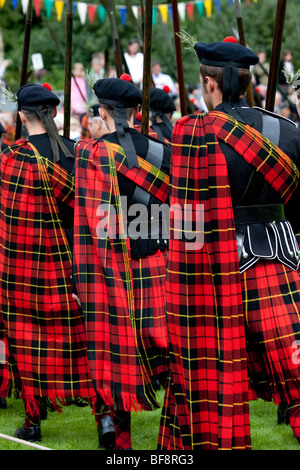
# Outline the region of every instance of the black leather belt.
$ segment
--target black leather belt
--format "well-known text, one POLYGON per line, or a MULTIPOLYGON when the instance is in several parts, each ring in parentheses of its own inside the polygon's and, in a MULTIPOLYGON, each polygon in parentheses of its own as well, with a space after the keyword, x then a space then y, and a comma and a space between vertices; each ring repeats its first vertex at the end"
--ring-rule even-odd
POLYGON ((234 219, 236 225, 240 224, 244 224, 265 223, 277 222, 281 221, 285 219, 284 204, 279 204, 260 205, 248 206, 236 206, 234 209, 234 219))

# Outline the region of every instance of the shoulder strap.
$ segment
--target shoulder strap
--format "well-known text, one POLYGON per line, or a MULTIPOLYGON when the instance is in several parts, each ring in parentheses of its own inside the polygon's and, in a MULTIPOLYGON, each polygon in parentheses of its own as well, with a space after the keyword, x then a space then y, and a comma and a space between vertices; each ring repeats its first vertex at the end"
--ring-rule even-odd
POLYGON ((267 183, 271 185, 274 190, 279 192, 284 201, 288 200, 297 186, 299 179, 299 171, 289 156, 284 153, 278 146, 274 145, 272 141, 264 137, 264 135, 248 125, 244 125, 227 114, 213 111, 205 116, 210 118, 213 131, 217 138, 225 142, 233 148, 244 160, 255 168, 264 178, 267 183))
POLYGON ((280 135, 280 123, 279 119, 269 114, 261 112, 262 120, 262 129, 261 133, 277 146, 278 146, 280 135))
MULTIPOLYGON (((162 165, 163 159, 163 147, 159 142, 155 142, 151 140, 148 140, 148 151, 145 160, 155 167, 160 170, 162 165)), ((150 198, 150 192, 145 191, 142 187, 137 185, 134 192, 131 203, 140 203, 146 206, 148 205, 150 198)))
POLYGON ((161 170, 163 159, 163 144, 149 140, 149 145, 146 159, 138 157, 139 168, 135 167, 129 169, 126 164, 126 157, 121 147, 106 141, 105 142, 107 146, 113 147, 114 151, 116 167, 117 171, 132 181, 136 184, 136 189, 133 196, 132 202, 147 205, 151 194, 159 200, 164 203, 168 197, 169 191, 169 176, 161 170))

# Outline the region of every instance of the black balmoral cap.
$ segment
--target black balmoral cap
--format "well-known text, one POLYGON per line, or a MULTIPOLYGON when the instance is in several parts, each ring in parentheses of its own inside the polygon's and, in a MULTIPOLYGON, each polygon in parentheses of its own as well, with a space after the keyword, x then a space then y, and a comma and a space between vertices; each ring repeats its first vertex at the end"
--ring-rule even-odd
POLYGON ((174 111, 175 111, 175 106, 173 101, 168 93, 162 89, 161 89, 154 87, 150 88, 150 109, 158 110, 163 112, 166 113, 170 113, 174 111))
POLYGON ((249 69, 251 65, 255 65, 259 60, 258 56, 251 50, 237 43, 237 40, 233 37, 226 37, 223 42, 216 42, 208 44, 197 42, 194 47, 196 53, 201 64, 220 67, 232 66, 249 69))
POLYGON ((58 106, 60 102, 59 98, 51 91, 52 89, 50 85, 46 84, 42 85, 38 84, 27 84, 19 88, 17 92, 18 103, 19 103, 21 109, 34 111, 35 109, 58 106))
POLYGON ((142 95, 140 90, 133 84, 128 81, 124 80, 120 78, 106 78, 98 80, 95 84, 94 89, 95 93, 98 98, 99 102, 110 105, 115 106, 121 107, 128 108, 134 107, 142 103, 142 95))

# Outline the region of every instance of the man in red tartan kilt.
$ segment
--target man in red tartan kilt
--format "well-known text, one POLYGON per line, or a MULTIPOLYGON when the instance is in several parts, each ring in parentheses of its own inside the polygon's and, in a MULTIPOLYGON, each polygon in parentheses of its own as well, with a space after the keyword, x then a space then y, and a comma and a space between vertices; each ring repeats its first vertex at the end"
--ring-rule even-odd
POLYGON ((160 223, 161 214, 152 210, 167 203, 169 188, 170 147, 157 140, 143 135, 133 128, 133 117, 137 107, 142 101, 141 91, 130 82, 117 78, 106 78, 96 82, 94 89, 100 104, 99 113, 110 132, 100 139, 78 142, 76 146, 76 182, 74 237, 74 261, 73 272, 78 296, 84 312, 88 347, 89 368, 98 397, 95 407, 96 420, 98 425, 100 445, 108 449, 131 449, 130 411, 152 410, 158 406, 151 380, 157 378, 164 387, 168 369, 168 342, 165 315, 165 284, 167 245, 167 234, 160 223))
MULTIPOLYGON (((300 310, 299 249, 287 214, 293 213, 294 199, 299 179, 300 133, 291 122, 260 109, 253 109, 241 98, 251 81, 250 66, 258 61, 257 56, 250 50, 236 43, 234 38, 210 44, 196 43, 188 36, 200 61, 200 77, 204 99, 209 112, 204 115, 185 116, 176 123, 172 136, 172 155, 170 176, 170 205, 178 208, 171 219, 171 226, 166 288, 167 302, 167 320, 170 342, 170 371, 161 421, 158 449, 251 449, 248 401, 259 397, 265 400, 289 404, 288 418, 295 435, 300 443, 300 371, 298 349, 300 334, 299 314, 300 310), (180 225, 183 208, 189 207, 195 240, 180 225)), ((295 216, 292 227, 297 230, 295 216)))
MULTIPOLYGON (((74 178, 72 174, 74 166, 73 142, 59 136, 54 119, 59 100, 48 85, 27 84, 17 91, 20 118, 28 133, 28 140, 23 139, 17 144, 10 146, 1 153, 0 160, 1 249, 0 254, 0 299, 1 305, 0 328, 5 338, 6 358, 9 362, 13 389, 19 393, 24 402, 26 414, 25 424, 16 431, 15 436, 28 441, 41 441, 40 418, 40 404, 46 405, 51 410, 61 411, 61 405, 91 401, 95 393, 88 369, 86 338, 82 312, 73 296, 71 287, 74 195, 74 178)), ((1 376, 0 389, 8 391, 8 374, 1 376)))

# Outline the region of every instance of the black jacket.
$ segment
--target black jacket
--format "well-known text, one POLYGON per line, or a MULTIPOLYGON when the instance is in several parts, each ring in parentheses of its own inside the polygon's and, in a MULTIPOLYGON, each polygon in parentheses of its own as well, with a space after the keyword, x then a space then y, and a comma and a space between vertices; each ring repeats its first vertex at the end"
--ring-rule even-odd
MULTIPOLYGON (((257 212, 261 212, 262 208, 270 211, 278 207, 278 215, 274 215, 274 220, 262 221, 259 217, 259 224, 251 219, 251 223, 247 223, 237 215, 235 220, 241 272, 251 266, 260 258, 271 259, 277 258, 284 264, 296 270, 299 263, 299 249, 294 235, 300 227, 300 216, 297 207, 299 203, 299 189, 296 190, 288 204, 284 209, 284 216, 280 210, 281 198, 260 176, 253 180, 254 172, 252 167, 241 158, 237 154, 233 149, 223 142, 219 143, 226 158, 234 212, 239 215, 239 206, 257 206, 257 212), (249 184, 251 179, 253 185, 249 184)), ((240 100, 239 107, 242 117, 233 109, 231 114, 238 120, 248 124, 264 134, 263 119, 264 114, 270 115, 276 122, 279 132, 279 139, 277 133, 273 137, 279 141, 275 142, 292 160, 300 170, 300 131, 292 122, 280 116, 269 113, 262 109, 250 108, 244 100, 240 100)), ((224 110, 223 103, 215 108, 216 110, 228 113, 228 109, 224 110)))
MULTIPOLYGON (((163 204, 158 199, 150 195, 143 218, 145 223, 149 228, 148 232, 149 236, 144 238, 140 238, 134 239, 130 237, 131 253, 132 258, 141 258, 155 253, 158 249, 165 250, 168 246, 168 238, 166 235, 165 224, 169 222, 168 220, 158 221, 154 221, 151 209, 152 205, 160 206, 163 204), (156 232, 156 226, 158 227, 156 232)), ((161 146, 163 156, 161 166, 161 170, 165 173, 169 175, 170 169, 170 163, 171 151, 169 146, 157 140, 139 133, 137 130, 130 128, 129 130, 138 156, 146 159, 149 146, 149 140, 161 146)), ((118 181, 121 196, 127 196, 127 209, 136 201, 134 196, 136 187, 135 183, 130 180, 118 172, 118 181)), ((104 135, 103 139, 115 143, 119 144, 117 133, 113 133, 104 135)), ((134 218, 127 217, 128 227, 132 224, 134 218)), ((166 204, 169 203, 167 199, 166 204)), ((136 217, 141 218, 137 215, 136 217)))

